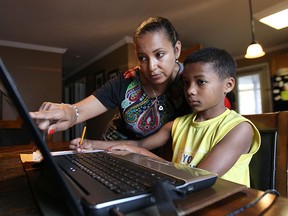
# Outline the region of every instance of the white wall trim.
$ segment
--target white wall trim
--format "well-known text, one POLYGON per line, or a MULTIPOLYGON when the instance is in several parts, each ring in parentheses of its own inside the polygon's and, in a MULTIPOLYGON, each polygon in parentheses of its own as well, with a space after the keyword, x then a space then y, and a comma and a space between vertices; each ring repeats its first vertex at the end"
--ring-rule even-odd
POLYGON ((64 54, 67 50, 66 48, 49 47, 47 46, 38 45, 26 43, 17 42, 4 40, 0 40, 0 46, 3 46, 17 48, 27 49, 39 51, 64 54))
POLYGON ((110 53, 117 49, 125 44, 133 43, 133 38, 128 36, 124 36, 122 39, 111 46, 107 48, 107 49, 100 53, 89 61, 80 67, 73 71, 66 77, 63 79, 66 79, 80 71, 94 62, 100 59, 110 53))

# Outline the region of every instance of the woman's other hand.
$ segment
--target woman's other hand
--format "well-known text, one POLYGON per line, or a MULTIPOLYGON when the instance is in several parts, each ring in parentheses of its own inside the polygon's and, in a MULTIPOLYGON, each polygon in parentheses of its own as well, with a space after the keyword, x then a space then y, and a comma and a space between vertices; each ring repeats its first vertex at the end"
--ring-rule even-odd
POLYGON ((69 148, 78 152, 82 152, 94 150, 93 146, 93 142, 92 140, 84 139, 81 145, 80 144, 81 138, 77 138, 73 140, 70 143, 69 148))

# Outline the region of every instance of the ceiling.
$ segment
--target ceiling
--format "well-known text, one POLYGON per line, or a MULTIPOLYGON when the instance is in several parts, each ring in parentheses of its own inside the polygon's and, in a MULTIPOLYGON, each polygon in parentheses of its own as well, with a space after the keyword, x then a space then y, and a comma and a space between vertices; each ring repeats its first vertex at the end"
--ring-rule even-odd
MULTIPOLYGON (((90 62, 98 55, 120 41, 126 36, 133 37, 134 30, 142 20, 150 16, 162 16, 167 18, 174 24, 179 34, 184 49, 201 43, 204 47, 212 46, 226 49, 236 58, 243 57, 247 47, 251 42, 251 36, 249 10, 249 0, 179 0, 175 1, 169 0, 148 0, 144 1, 134 0, 60 0, 38 1, 29 0, 21 1, 1 0, 0 15, 0 41, 8 41, 68 49, 63 55, 63 79, 68 77, 90 62)), ((276 30, 255 20, 255 33, 256 39, 267 51, 284 47, 288 47, 288 28, 276 30)), ((256 13, 285 0, 252 0, 253 12, 256 13)))

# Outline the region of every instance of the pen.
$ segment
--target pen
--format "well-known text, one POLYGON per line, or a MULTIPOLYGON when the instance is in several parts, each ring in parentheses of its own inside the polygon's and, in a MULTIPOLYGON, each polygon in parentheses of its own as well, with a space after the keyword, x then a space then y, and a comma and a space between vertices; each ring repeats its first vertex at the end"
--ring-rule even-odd
POLYGON ((83 130, 82 135, 80 142, 80 145, 82 145, 86 131, 86 125, 83 130))

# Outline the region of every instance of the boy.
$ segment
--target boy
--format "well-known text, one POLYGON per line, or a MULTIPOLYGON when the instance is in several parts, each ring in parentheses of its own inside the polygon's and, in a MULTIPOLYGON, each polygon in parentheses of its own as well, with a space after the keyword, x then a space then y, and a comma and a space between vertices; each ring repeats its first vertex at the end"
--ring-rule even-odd
POLYGON ((76 139, 71 142, 70 148, 79 151, 95 149, 125 150, 146 155, 152 157, 158 157, 149 151, 147 151, 164 145, 172 138, 173 157, 172 162, 192 167, 196 167, 214 172, 223 178, 231 181, 250 186, 249 167, 249 163, 252 157, 257 151, 260 145, 260 135, 257 129, 250 121, 234 111, 226 108, 223 102, 226 94, 234 88, 236 71, 236 64, 231 55, 224 50, 213 48, 204 48, 188 56, 184 63, 183 79, 184 83, 184 91, 187 102, 191 107, 194 113, 179 117, 163 126, 158 132, 142 140, 136 141, 124 141, 107 142, 86 140, 82 146, 79 146, 79 139, 76 139))

